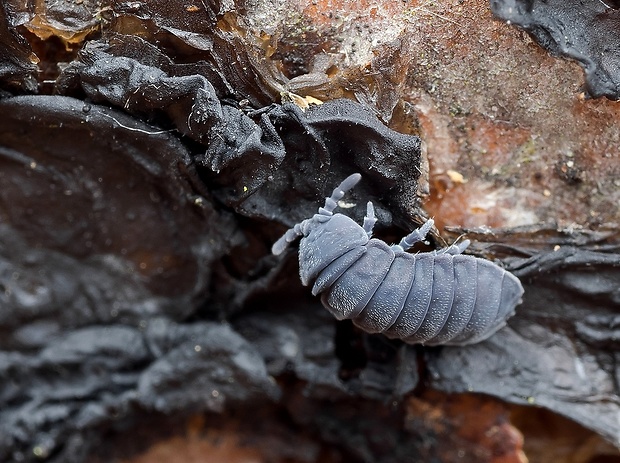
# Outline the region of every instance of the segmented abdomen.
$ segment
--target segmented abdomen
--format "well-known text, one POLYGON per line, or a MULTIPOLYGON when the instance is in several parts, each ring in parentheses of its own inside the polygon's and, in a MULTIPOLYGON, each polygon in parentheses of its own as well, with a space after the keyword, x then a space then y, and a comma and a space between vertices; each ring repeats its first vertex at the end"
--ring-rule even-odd
POLYGON ((523 291, 517 278, 491 262, 471 256, 440 253, 427 253, 411 254, 399 251, 395 252, 381 240, 372 239, 366 245, 355 248, 336 259, 320 272, 313 287, 313 294, 323 293, 321 299, 326 308, 338 319, 350 319, 363 330, 372 333, 382 333, 391 338, 398 338, 410 343, 463 345, 480 341, 488 337, 505 325, 505 321, 514 311, 523 291))

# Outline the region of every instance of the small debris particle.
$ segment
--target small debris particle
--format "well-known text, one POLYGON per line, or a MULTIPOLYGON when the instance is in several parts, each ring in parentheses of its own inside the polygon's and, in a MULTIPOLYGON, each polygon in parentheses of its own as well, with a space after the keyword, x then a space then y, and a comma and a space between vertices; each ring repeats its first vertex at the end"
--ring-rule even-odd
POLYGON ((461 184, 467 183, 467 181, 462 174, 454 170, 447 170, 446 173, 452 182, 456 183, 461 184))

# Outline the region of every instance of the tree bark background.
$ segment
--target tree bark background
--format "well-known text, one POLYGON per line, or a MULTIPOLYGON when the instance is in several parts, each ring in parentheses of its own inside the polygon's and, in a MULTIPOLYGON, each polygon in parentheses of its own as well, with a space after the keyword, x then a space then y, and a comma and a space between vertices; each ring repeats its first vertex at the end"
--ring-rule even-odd
POLYGON ((620 134, 616 86, 620 13, 605 4, 461 1, 389 1, 287 0, 27 2, 7 0, 0 4, 0 249, 0 458, 9 461, 358 461, 619 462, 618 309, 620 305, 620 134), (431 215, 439 226, 430 243, 437 248, 467 232, 472 252, 501 262, 525 283, 525 299, 507 328, 481 344, 458 349, 411 346, 358 332, 351 324, 335 322, 298 282, 294 252, 279 260, 269 255, 269 246, 287 226, 312 213, 337 182, 355 170, 364 180, 351 196, 351 216, 361 219, 368 198, 376 202, 381 237, 391 241, 431 215))

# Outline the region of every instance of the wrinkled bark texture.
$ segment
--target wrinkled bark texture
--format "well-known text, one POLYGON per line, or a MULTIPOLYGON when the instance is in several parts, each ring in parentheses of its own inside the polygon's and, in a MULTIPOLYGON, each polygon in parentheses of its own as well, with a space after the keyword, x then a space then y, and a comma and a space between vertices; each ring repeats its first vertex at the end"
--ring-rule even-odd
POLYGON ((520 27, 529 33, 544 47, 554 54, 575 60, 585 69, 585 89, 592 98, 604 96, 616 100, 620 99, 620 37, 617 32, 620 25, 620 13, 617 2, 597 1, 593 2, 567 1, 539 1, 491 0, 491 9, 495 15, 520 27))

